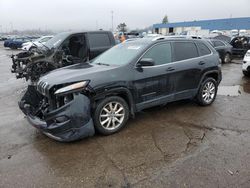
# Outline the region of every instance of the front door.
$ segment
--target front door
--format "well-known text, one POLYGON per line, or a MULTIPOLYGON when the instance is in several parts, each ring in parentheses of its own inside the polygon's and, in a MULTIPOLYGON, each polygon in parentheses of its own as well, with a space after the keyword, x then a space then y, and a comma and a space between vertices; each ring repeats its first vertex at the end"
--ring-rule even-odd
POLYGON ((145 67, 135 68, 134 80, 133 87, 134 85, 135 94, 134 98, 135 98, 137 109, 140 110, 148 107, 157 105, 169 97, 169 101, 174 88, 174 83, 171 76, 173 70, 171 68, 168 64, 172 62, 171 44, 168 42, 164 43, 157 44, 152 47, 143 55, 141 59, 144 58, 149 58, 154 60, 155 64, 154 66, 149 66, 145 67))

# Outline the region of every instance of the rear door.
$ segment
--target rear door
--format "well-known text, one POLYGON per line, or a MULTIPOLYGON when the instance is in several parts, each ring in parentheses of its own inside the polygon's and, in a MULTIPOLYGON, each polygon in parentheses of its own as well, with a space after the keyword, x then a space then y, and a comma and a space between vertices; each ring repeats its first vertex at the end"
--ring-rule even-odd
POLYGON ((175 69, 175 90, 174 88, 175 94, 175 100, 178 100, 192 97, 196 92, 196 90, 198 87, 202 72, 206 65, 206 63, 202 57, 199 57, 199 53, 196 45, 195 42, 191 41, 176 41, 172 43, 173 47, 173 52, 174 62, 172 67, 175 69))
POLYGON ((112 44, 112 41, 111 41, 109 36, 108 33, 102 32, 104 33, 98 33, 90 32, 92 33, 87 33, 87 36, 89 44, 89 58, 92 59, 99 55, 108 49, 111 48, 112 44))
POLYGON ((154 66, 151 66, 139 68, 135 68, 135 74, 133 86, 134 86, 135 94, 134 98, 135 98, 137 105, 136 105, 138 110, 163 103, 163 101, 172 100, 171 95, 173 93, 174 85, 174 80, 171 79, 169 65, 172 61, 172 55, 171 50, 172 52, 171 43, 169 42, 167 43, 163 43, 157 44, 150 48, 141 58, 150 58, 154 60, 155 64, 154 66))

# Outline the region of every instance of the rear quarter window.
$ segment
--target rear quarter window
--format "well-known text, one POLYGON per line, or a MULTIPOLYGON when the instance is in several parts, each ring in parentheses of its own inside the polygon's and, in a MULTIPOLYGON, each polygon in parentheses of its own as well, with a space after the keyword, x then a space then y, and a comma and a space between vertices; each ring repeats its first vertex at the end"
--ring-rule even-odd
POLYGON ((173 49, 175 60, 175 61, 179 61, 189 59, 194 58, 199 56, 197 48, 195 44, 196 43, 190 42, 174 42, 173 45, 173 49))
POLYGON ((90 46, 90 48, 105 47, 110 47, 111 45, 110 40, 108 34, 102 33, 90 33, 89 35, 88 33, 88 38, 90 46))
POLYGON ((197 45, 199 52, 200 56, 203 56, 208 55, 212 52, 211 51, 204 43, 199 43, 201 42, 197 43, 197 45))

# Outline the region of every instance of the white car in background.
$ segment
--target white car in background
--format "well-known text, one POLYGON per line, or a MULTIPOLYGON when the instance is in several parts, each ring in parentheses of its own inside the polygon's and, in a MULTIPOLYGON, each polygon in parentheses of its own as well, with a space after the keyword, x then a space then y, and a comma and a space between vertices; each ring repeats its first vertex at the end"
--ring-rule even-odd
POLYGON ((242 70, 244 75, 246 76, 250 76, 250 50, 248 50, 244 57, 243 61, 242 70))
POLYGON ((40 47, 44 44, 49 40, 54 37, 52 36, 44 36, 42 37, 41 37, 31 42, 27 42, 22 44, 22 50, 27 51, 31 51, 31 50, 36 48, 39 47, 40 47))

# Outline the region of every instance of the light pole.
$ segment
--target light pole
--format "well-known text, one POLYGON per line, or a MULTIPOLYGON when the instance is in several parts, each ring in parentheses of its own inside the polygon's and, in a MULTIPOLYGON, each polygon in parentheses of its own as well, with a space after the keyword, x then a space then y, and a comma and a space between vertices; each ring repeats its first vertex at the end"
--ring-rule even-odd
POLYGON ((114 11, 112 9, 111 14, 111 19, 112 23, 111 21, 112 25, 112 33, 113 31, 113 17, 114 11))

